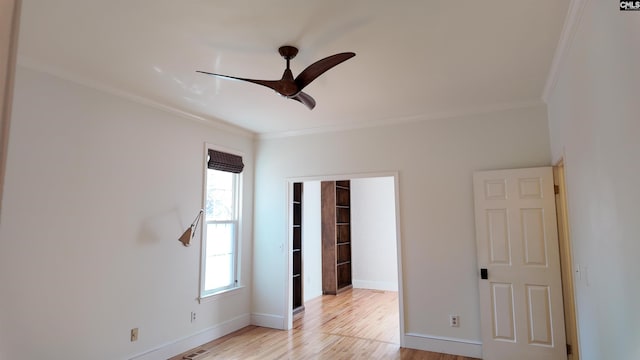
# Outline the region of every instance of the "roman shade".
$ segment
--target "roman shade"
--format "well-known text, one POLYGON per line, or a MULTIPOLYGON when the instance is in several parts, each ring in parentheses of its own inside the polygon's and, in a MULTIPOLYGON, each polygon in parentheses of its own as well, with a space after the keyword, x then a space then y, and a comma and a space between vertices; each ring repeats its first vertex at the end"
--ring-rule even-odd
POLYGON ((209 159, 207 165, 209 169, 217 170, 222 171, 234 173, 241 173, 244 167, 243 161, 241 156, 227 153, 215 150, 209 149, 208 151, 209 159))

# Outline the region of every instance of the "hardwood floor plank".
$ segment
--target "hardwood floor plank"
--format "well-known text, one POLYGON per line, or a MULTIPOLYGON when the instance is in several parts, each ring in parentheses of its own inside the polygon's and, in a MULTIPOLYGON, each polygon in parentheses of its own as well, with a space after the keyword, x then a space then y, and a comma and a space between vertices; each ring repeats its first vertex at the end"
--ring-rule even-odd
POLYGON ((478 360, 460 356, 441 354, 399 347, 398 301, 396 292, 390 292, 360 289, 352 289, 335 296, 330 295, 320 297, 305 303, 305 311, 295 314, 292 331, 284 331, 253 326, 247 327, 172 358, 170 360, 181 360, 184 356, 202 349, 210 352, 196 360, 239 359, 273 360, 280 359, 388 359, 411 360, 478 360))

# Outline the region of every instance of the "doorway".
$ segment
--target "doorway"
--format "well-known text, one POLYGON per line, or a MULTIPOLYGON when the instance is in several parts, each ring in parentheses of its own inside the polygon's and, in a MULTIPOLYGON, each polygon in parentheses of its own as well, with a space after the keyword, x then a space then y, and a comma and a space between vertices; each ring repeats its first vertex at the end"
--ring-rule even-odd
MULTIPOLYGON (((353 289, 371 289, 375 291, 397 291, 398 303, 399 336, 401 344, 404 335, 402 290, 401 257, 399 222, 398 180, 396 172, 382 174, 350 175, 287 179, 290 199, 294 197, 294 183, 302 183, 303 193, 302 201, 303 257, 303 265, 304 301, 310 301, 322 295, 321 244, 320 183, 326 181, 351 180, 352 233, 353 289)), ((287 277, 288 289, 285 317, 287 328, 291 329, 293 325, 293 256, 294 250, 293 231, 289 231, 289 271, 287 277)), ((289 208, 289 229, 292 229, 294 222, 294 205, 289 208)))

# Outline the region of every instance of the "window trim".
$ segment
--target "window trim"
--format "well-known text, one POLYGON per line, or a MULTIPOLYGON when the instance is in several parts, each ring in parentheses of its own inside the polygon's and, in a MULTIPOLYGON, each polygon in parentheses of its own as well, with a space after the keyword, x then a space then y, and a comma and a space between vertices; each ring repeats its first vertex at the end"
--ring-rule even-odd
MULTIPOLYGON (((199 278, 198 300, 200 303, 210 301, 222 296, 226 296, 244 288, 241 271, 242 267, 242 226, 243 180, 243 173, 236 173, 236 180, 234 185, 235 193, 235 203, 234 210, 236 219, 229 222, 235 223, 234 240, 234 256, 233 256, 235 280, 232 285, 212 291, 204 292, 205 278, 206 253, 205 245, 206 237, 206 225, 210 222, 221 222, 219 221, 206 221, 206 212, 203 216, 203 221, 200 230, 200 255, 199 278)), ((237 150, 231 149, 208 143, 205 143, 203 154, 202 203, 202 208, 205 209, 207 200, 207 178, 209 149, 240 156, 244 158, 244 153, 237 150)))

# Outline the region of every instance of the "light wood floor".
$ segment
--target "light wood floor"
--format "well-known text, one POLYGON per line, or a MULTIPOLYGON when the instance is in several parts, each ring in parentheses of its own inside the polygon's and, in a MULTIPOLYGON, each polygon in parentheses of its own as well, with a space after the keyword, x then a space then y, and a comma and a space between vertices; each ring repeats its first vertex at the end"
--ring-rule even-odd
POLYGON ((292 331, 283 331, 253 326, 249 326, 171 359, 180 360, 184 356, 203 350, 209 351, 206 355, 197 358, 197 360, 228 359, 365 359, 440 360, 477 360, 471 358, 400 348, 399 343, 398 305, 397 292, 385 292, 372 290, 354 289, 343 292, 337 296, 323 296, 305 303, 305 311, 295 315, 292 331))

